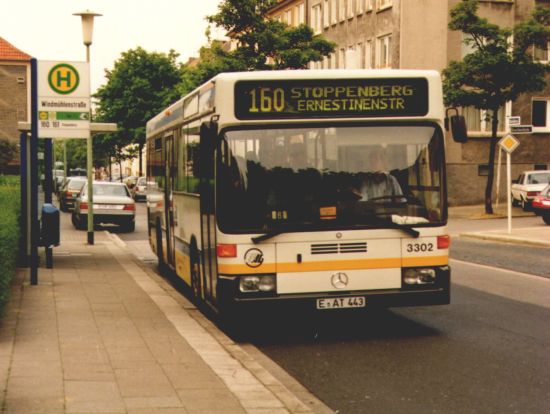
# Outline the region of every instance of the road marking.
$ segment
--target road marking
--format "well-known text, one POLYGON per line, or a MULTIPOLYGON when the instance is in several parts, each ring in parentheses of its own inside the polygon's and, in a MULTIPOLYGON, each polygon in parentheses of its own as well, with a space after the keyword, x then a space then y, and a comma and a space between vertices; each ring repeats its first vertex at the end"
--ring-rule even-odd
POLYGON ((480 267, 489 270, 495 270, 504 272, 512 274, 519 276, 530 278, 534 280, 543 280, 550 283, 550 279, 544 276, 520 272, 508 269, 502 268, 470 262, 460 260, 456 259, 450 259, 451 266, 454 263, 460 264, 480 267))

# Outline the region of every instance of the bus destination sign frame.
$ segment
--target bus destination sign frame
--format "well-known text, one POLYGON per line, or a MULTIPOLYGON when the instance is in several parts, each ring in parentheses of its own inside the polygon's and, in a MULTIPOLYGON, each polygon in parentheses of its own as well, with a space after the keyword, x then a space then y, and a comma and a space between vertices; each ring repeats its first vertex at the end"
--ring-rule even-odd
POLYGON ((381 78, 294 80, 248 80, 238 81, 235 85, 235 117, 241 120, 279 119, 318 118, 349 118, 402 117, 425 116, 429 111, 428 79, 420 77, 410 78, 381 78))

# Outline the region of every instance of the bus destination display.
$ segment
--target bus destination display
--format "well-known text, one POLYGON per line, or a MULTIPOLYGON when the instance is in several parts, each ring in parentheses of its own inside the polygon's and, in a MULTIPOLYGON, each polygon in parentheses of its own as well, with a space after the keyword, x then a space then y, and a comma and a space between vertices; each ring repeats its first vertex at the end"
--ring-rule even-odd
POLYGON ((343 117, 376 117, 425 116, 428 111, 428 81, 424 78, 393 78, 373 79, 362 79, 278 80, 240 81, 235 84, 235 114, 238 119, 246 120, 259 119, 275 119, 343 117))

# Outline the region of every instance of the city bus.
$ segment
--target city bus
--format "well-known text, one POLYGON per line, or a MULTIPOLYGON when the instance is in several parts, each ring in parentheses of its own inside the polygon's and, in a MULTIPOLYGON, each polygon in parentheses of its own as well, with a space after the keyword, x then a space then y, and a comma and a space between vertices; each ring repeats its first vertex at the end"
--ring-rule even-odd
POLYGON ((159 260, 159 267, 171 270, 189 286, 189 293, 221 314, 281 306, 299 305, 316 312, 330 312, 338 309, 449 304, 450 298, 449 237, 447 227, 447 196, 445 166, 445 112, 440 75, 434 70, 299 70, 220 74, 147 121, 147 200, 149 241, 159 260), (366 184, 391 180, 392 193, 363 191, 366 184), (371 160, 374 153, 385 158, 384 171, 371 160))

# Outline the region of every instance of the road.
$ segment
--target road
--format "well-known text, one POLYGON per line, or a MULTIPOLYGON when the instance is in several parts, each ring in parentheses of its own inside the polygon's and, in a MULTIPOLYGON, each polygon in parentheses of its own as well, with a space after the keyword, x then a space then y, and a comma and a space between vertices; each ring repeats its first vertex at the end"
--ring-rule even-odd
MULTIPOLYGON (((550 406, 550 351, 550 331, 547 327, 550 316, 550 264, 548 249, 463 240, 454 237, 451 253, 452 279, 452 304, 448 306, 405 308, 359 314, 285 315, 249 321, 255 324, 249 341, 334 410, 341 413, 547 413, 550 406)), ((138 204, 138 227, 135 233, 118 234, 138 256, 144 255, 147 244, 143 204, 138 204)), ((450 234, 506 226, 505 220, 451 220, 449 224, 450 234)), ((528 227, 542 225, 539 218, 530 217, 514 220, 514 226, 528 227)))

